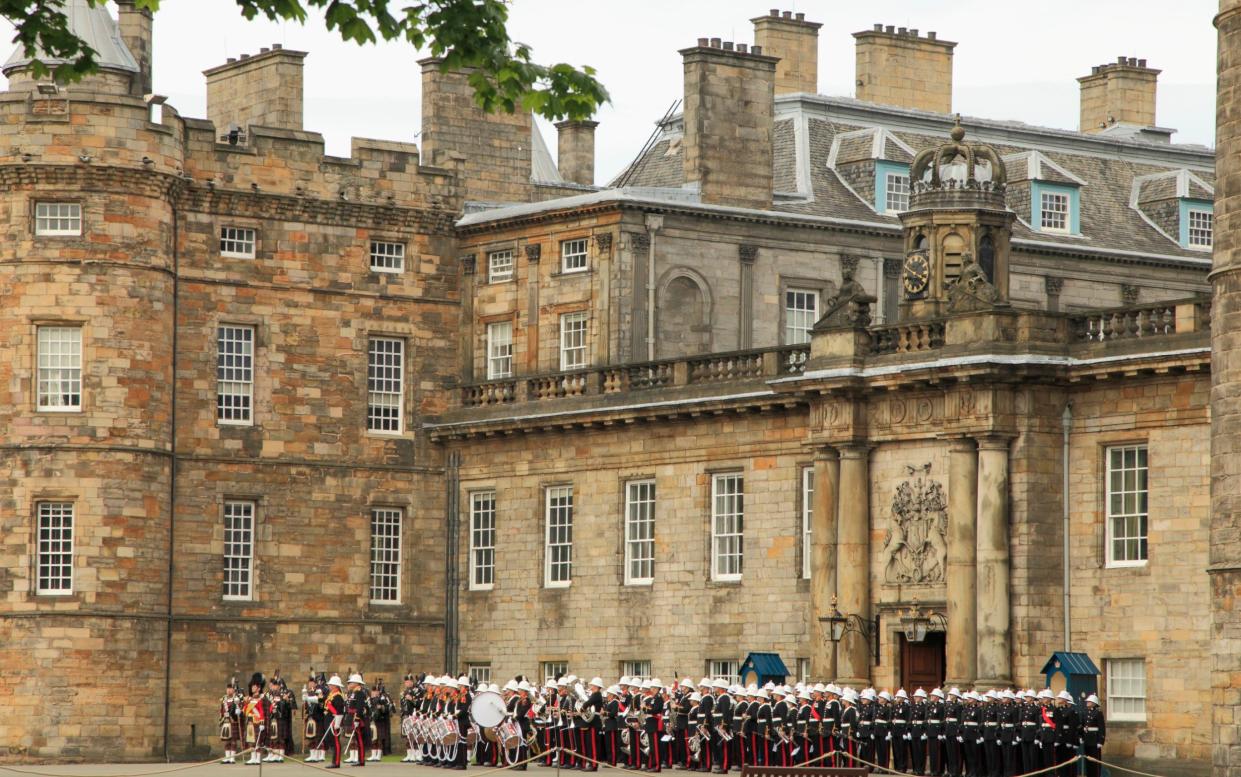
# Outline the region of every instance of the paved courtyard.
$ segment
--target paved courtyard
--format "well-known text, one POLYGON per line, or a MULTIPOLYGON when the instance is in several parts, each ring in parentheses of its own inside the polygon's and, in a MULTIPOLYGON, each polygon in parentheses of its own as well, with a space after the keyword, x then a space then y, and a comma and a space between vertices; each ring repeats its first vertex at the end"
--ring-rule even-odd
MULTIPOLYGON (((228 765, 214 763, 193 767, 189 764, 100 764, 16 766, 0 765, 0 777, 23 774, 38 775, 63 775, 67 777, 141 777, 145 775, 175 775, 181 777, 243 777, 260 775, 260 767, 240 764, 228 765)), ((340 770, 323 770, 319 764, 312 766, 289 761, 279 764, 262 764, 261 773, 273 777, 307 777, 314 774, 360 774, 372 777, 391 777, 397 775, 416 775, 422 777, 458 773, 450 770, 403 763, 396 757, 377 763, 370 763, 363 767, 342 766, 340 770)), ((557 769, 532 765, 529 771, 553 777, 557 769)), ((481 775, 488 768, 471 765, 464 774, 481 775)), ((620 775, 621 771, 606 769, 620 775)))

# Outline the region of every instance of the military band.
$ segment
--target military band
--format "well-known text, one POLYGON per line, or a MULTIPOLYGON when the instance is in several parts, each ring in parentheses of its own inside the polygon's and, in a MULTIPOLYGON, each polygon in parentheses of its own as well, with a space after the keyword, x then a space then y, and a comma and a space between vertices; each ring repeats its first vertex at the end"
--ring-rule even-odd
MULTIPOLYGON (((388 696, 381 681, 369 688, 359 673, 349 672, 347 682, 312 671, 300 693, 306 761, 329 761, 327 769, 379 760, 402 741, 403 761, 463 771, 469 764, 525 770, 530 761, 559 769, 597 770, 601 764, 651 772, 673 769, 723 774, 746 765, 842 767, 867 764, 923 777, 1012 777, 1058 766, 1058 777, 1070 777, 1077 768, 1079 753, 1100 760, 1107 728, 1097 696, 1089 696, 1080 709, 1068 692, 1022 690, 962 691, 956 688, 891 692, 804 683, 741 686, 721 678, 683 679, 666 686, 657 678, 624 677, 610 686, 597 676, 586 683, 569 674, 537 687, 521 676, 500 687, 453 676, 406 675, 397 704, 388 696), (391 729, 391 715, 399 715, 399 737, 391 729)), ((235 763, 238 753, 250 750, 249 764, 280 761, 293 752, 293 714, 297 700, 277 674, 268 683, 256 672, 245 695, 230 682, 219 704, 224 763, 235 763)), ((1099 764, 1086 761, 1087 777, 1100 777, 1099 764)))

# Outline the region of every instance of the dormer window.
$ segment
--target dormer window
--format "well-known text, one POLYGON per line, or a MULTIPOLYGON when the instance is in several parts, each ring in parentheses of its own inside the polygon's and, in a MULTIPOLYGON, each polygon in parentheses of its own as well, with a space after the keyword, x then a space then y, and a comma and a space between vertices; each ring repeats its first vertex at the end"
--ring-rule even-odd
POLYGON ((1180 241, 1182 246, 1191 249, 1210 250, 1213 245, 1213 203, 1205 201, 1188 199, 1181 199, 1180 204, 1180 241))
POLYGON ((1033 210, 1031 223, 1039 231, 1048 233, 1079 234, 1079 194, 1077 188, 1072 186, 1052 184, 1041 181, 1032 182, 1031 203, 1033 210))
POLYGON ((883 161, 875 161, 876 183, 875 189, 876 201, 875 207, 877 212, 895 215, 908 210, 910 205, 910 181, 908 165, 883 161))

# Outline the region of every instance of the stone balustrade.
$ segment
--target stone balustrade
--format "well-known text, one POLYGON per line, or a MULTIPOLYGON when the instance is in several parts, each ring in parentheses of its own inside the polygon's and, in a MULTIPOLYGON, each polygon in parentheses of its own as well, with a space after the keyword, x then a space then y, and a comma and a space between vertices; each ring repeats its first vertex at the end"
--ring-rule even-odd
MULTIPOLYGON (((540 375, 492 380, 461 386, 460 399, 462 407, 483 407, 577 397, 604 396, 643 391, 754 382, 804 374, 811 352, 809 344, 698 355, 681 358, 617 365, 540 375)), ((1006 315, 1016 323, 1015 334, 1003 337, 1096 350, 1114 341, 1174 336, 1207 331, 1210 319, 1210 300, 1197 298, 1087 312, 1063 314, 1029 311, 1010 311, 1006 315)), ((971 333, 991 330, 977 328, 978 317, 991 314, 969 315, 870 327, 858 330, 858 356, 886 357, 961 348, 971 333)))

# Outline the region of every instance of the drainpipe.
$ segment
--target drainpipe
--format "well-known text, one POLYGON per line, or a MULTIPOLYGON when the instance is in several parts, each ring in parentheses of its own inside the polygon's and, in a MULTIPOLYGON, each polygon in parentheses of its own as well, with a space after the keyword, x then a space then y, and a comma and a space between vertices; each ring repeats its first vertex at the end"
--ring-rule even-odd
POLYGON ((167 576, 165 667, 163 730, 163 754, 166 763, 171 761, 170 745, 171 677, 171 640, 173 636, 173 613, 174 559, 176 498, 177 462, 177 378, 179 291, 179 212, 174 199, 180 194, 177 189, 168 195, 174 200, 171 206, 171 229, 173 276, 172 281, 171 381, 170 388, 170 436, 169 509, 167 576))
POLYGON ((1069 490, 1069 466, 1070 436, 1073 418, 1071 402, 1067 402, 1062 415, 1062 432, 1063 436, 1062 453, 1062 514, 1063 548, 1063 606, 1064 648, 1066 652, 1071 651, 1070 600, 1070 513, 1069 490))
POLYGON ((447 461, 445 526, 446 571, 444 632, 444 670, 449 674, 456 675, 459 644, 458 639, 458 609, 459 597, 458 592, 460 565, 458 555, 459 513, 459 471, 461 455, 458 451, 453 451, 448 454, 447 461))
POLYGON ((647 361, 653 361, 656 357, 655 316, 656 297, 655 261, 656 234, 663 226, 663 215, 647 214, 645 221, 648 232, 648 257, 646 285, 647 295, 647 361))

